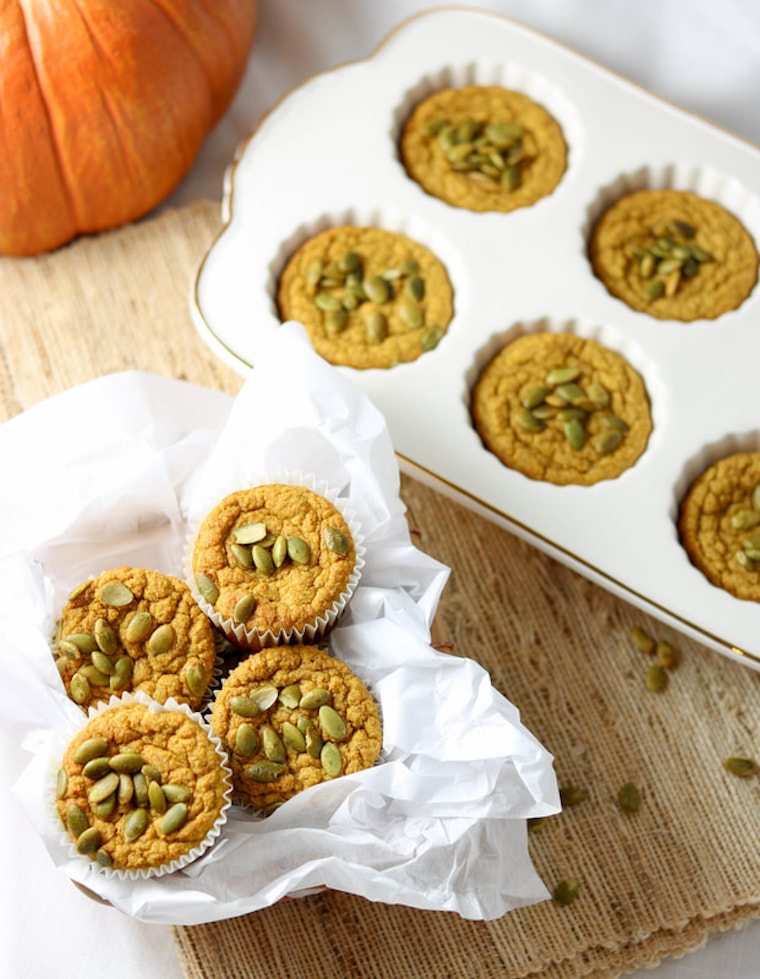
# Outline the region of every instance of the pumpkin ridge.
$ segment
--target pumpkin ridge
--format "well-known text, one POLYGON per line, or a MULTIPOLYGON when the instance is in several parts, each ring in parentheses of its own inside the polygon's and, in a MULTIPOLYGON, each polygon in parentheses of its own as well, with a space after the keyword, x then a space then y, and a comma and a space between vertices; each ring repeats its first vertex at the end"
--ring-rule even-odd
POLYGON ((160 0, 154 0, 155 6, 169 23, 198 63, 208 88, 209 114, 209 122, 212 126, 216 119, 216 115, 214 101, 215 88, 203 59, 199 55, 190 38, 176 19, 160 0))

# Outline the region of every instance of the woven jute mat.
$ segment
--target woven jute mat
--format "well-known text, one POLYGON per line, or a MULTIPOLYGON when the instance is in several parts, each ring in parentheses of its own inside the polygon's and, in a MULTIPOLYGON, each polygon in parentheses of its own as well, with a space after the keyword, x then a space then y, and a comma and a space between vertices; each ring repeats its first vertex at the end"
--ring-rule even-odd
MULTIPOLYGON (((196 979, 236 977, 518 977, 611 977, 696 947, 712 931, 732 928, 760 913, 760 779, 740 780, 723 772, 721 759, 736 752, 760 753, 760 677, 667 630, 526 545, 414 481, 404 479, 403 492, 425 549, 455 569, 441 604, 440 622, 459 654, 476 658, 490 671, 494 684, 521 709, 526 724, 555 755, 559 780, 588 787, 590 799, 545 823, 529 842, 537 869, 549 886, 571 875, 583 881, 577 901, 566 909, 547 902, 487 923, 464 922, 456 916, 374 904, 335 891, 286 902, 256 914, 205 926, 175 929, 176 945, 187 975, 196 979), (647 659, 631 647, 628 630, 636 622, 680 648, 684 658, 664 694, 651 694, 642 685, 647 659), (615 806, 616 791, 628 779, 641 786, 643 801, 638 814, 625 816, 615 806)), ((51 394, 110 371, 139 367, 236 393, 241 380, 209 353, 192 328, 186 300, 193 269, 218 227, 218 205, 199 203, 33 260, 0 260, 0 411, 5 419, 51 394)))

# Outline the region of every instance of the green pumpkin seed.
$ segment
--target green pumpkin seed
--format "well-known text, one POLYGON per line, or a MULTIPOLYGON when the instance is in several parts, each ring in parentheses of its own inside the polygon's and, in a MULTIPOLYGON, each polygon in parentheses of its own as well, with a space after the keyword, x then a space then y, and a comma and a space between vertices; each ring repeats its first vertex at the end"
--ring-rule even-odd
POLYGON ((149 655, 154 656, 162 656, 169 652, 175 642, 175 632, 173 627, 170 623, 166 623, 159 626, 151 635, 146 645, 146 649, 149 655))
POLYGON ((522 179, 522 174, 519 165, 509 165, 502 173, 500 181, 502 188, 512 191, 516 189, 521 185, 522 179))
POLYGON ((672 221, 668 225, 668 229, 671 234, 677 234, 686 239, 689 240, 693 239, 696 233, 695 229, 690 223, 677 219, 672 221))
POLYGON ((196 584, 199 592, 204 600, 210 605, 214 605, 218 599, 219 595, 219 591, 214 581, 206 574, 201 573, 196 576, 196 584))
POLYGON ((340 309, 327 312, 325 319, 325 325, 328 336, 335 336, 344 331, 348 324, 348 313, 346 309, 342 307, 340 309))
POLYGON ((285 686, 279 693, 279 701, 287 708, 292 710, 298 707, 302 696, 300 687, 297 683, 285 686))
POLYGON ((148 784, 148 795, 150 808, 157 813, 163 815, 167 809, 167 804, 166 799, 161 787, 158 782, 152 781, 148 784))
POLYGON ((594 438, 592 444, 595 451, 602 455, 608 454, 618 448, 622 441, 623 437, 621 431, 609 430, 598 434, 594 438))
POLYGON ((403 262, 399 269, 401 276, 406 277, 416 274, 419 270, 419 262, 411 257, 403 262))
POLYGON ((747 536, 743 541, 742 545, 745 550, 760 549, 760 531, 755 531, 747 536))
POLYGON ((527 819, 527 828, 529 833, 532 833, 540 831, 546 823, 548 817, 532 817, 527 819))
POLYGON ((577 402, 585 400, 586 396, 585 392, 581 386, 573 382, 559 384, 555 390, 555 394, 567 402, 573 404, 577 402))
POLYGON ((261 542, 267 535, 267 530, 266 525, 262 522, 254 522, 237 527, 234 532, 235 543, 242 546, 249 546, 261 542))
POLYGON ((407 303, 400 307, 399 312, 399 316, 408 329, 417 329, 423 326, 424 319, 422 310, 417 306, 407 303))
POLYGON ((701 264, 702 263, 713 261, 713 256, 698 246, 692 245, 690 248, 691 254, 694 259, 701 264))
POLYGON ((66 794, 68 786, 68 777, 66 773, 63 769, 59 769, 56 782, 56 798, 61 799, 66 794))
POLYGON ((751 561, 756 562, 760 561, 760 549, 754 548, 745 548, 745 554, 751 561))
POLYGON ((443 335, 440 329, 436 327, 430 327, 421 334, 419 341, 421 349, 426 352, 431 351, 436 348, 443 335))
POLYGON ((610 401, 610 394, 606 387, 598 381, 594 380, 587 385, 586 390, 587 396, 597 410, 608 408, 610 401))
POLYGON ((56 668, 62 677, 66 669, 67 665, 67 661, 65 657, 61 657, 54 660, 56 668))
POLYGON ((76 750, 73 756, 73 761, 78 764, 83 765, 93 759, 104 755, 108 748, 108 742, 102 737, 92 737, 82 742, 76 750))
POLYGON ((582 787, 571 784, 560 786, 560 798, 563 808, 570 808, 580 804, 588 799, 588 790, 582 787))
POLYGON ((109 686, 109 675, 101 671, 93 664, 89 664, 80 668, 79 674, 88 680, 91 685, 98 687, 105 687, 109 686))
MULTIPOLYGON (((554 417, 556 413, 556 409, 555 409, 549 405, 540 405, 531 411, 534 417, 542 421, 548 420, 554 417)), ((579 409, 571 409, 575 411, 579 409)))
POLYGON ((647 689, 652 692, 662 692, 666 687, 668 683, 668 676, 665 670, 657 663, 652 663, 648 669, 645 678, 645 684, 647 689))
POLYGON ((546 383, 552 387, 554 387, 574 381, 580 376, 581 370, 579 367, 569 366, 563 366, 550 370, 546 377, 546 383))
POLYGON ((148 811, 144 808, 136 808, 126 818, 123 831, 124 839, 128 842, 132 842, 144 833, 148 825, 148 811))
POLYGON ((104 674, 109 677, 115 674, 115 667, 113 661, 105 654, 99 651, 92 652, 92 663, 101 674, 104 674))
POLYGON ((299 715, 296 720, 297 729, 304 735, 311 729, 314 727, 313 722, 311 719, 304 715, 299 715))
POLYGON ((74 645, 81 653, 88 654, 94 652, 98 647, 94 635, 88 632, 71 633, 65 637, 65 641, 74 645))
POLYGON ((251 594, 246 594, 238 600, 233 610, 233 620, 237 623, 245 623, 251 618, 256 608, 257 603, 255 597, 251 594))
POLYGON ((89 821, 87 816, 81 808, 76 804, 72 804, 68 809, 66 815, 66 825, 70 834, 76 839, 89 828, 89 821))
POLYGON ((556 413, 560 421, 565 422, 575 419, 582 422, 586 421, 588 417, 588 412, 579 408, 562 408, 556 413))
POLYGON ((264 754, 269 761, 281 763, 285 761, 286 757, 286 753, 284 745, 278 734, 269 725, 263 725, 260 731, 264 754))
POLYGON ((79 647, 73 643, 66 640, 62 639, 57 642, 57 649, 61 654, 70 659, 81 659, 82 653, 79 647))
POLYGON ((261 783, 266 783, 276 781, 285 769, 285 765, 267 761, 263 761, 248 766, 245 770, 246 776, 252 780, 261 783))
POLYGON ((361 258, 355 251, 349 250, 344 253, 338 261, 339 269, 344 272, 352 272, 359 268, 361 262, 361 258))
POLYGON ((184 678, 190 693, 196 698, 201 697, 205 694, 207 685, 203 671, 199 664, 191 663, 185 669, 184 678))
POLYGON ((287 539, 287 552, 292 561, 301 565, 306 564, 310 561, 311 555, 310 548, 306 541, 297 536, 289 536, 287 539))
POLYGON ((133 774, 139 771, 146 763, 144 757, 140 754, 136 752, 120 752, 110 758, 110 767, 115 772, 127 774, 133 774))
POLYGON ((683 276, 688 279, 694 278, 698 275, 700 267, 699 263, 694 258, 690 257, 683 262, 681 271, 683 276))
POLYGON ((296 726, 289 722, 284 722, 282 728, 282 740, 286 746, 297 752, 304 752, 306 749, 306 742, 303 735, 296 726))
POLYGON ((322 260, 318 258, 314 258, 308 263, 305 274, 305 282, 308 287, 313 288, 318 285, 324 270, 324 264, 322 260))
POLYGON ((529 411, 525 409, 520 409, 512 416, 515 422, 519 427, 532 432, 538 432, 544 430, 545 426, 544 422, 535 416, 529 411))
POLYGON ((125 805, 130 802, 134 795, 134 784, 130 775, 126 774, 119 774, 119 786, 117 792, 118 801, 120 805, 125 805))
POLYGON ((84 705, 90 700, 91 692, 88 680, 78 672, 71 678, 70 685, 70 691, 72 699, 79 705, 84 705))
POLYGON ((626 432, 629 428, 628 424, 622 419, 612 414, 611 414, 601 416, 600 420, 603 427, 621 432, 626 432))
POLYGON ((233 697, 230 703, 231 710, 239 716, 249 718, 256 717, 261 712, 257 703, 252 697, 240 695, 233 697))
POLYGON ((523 407, 528 410, 533 410, 543 403, 545 396, 550 393, 551 388, 541 385, 532 385, 523 392, 520 400, 523 407))
POLYGON ((585 430, 581 421, 576 418, 571 418, 563 424, 564 434, 567 441, 573 450, 578 451, 582 449, 585 443, 585 430))
POLYGON ((100 847, 101 839, 100 831, 95 826, 86 830, 77 838, 76 845, 78 853, 83 855, 92 853, 100 847))
POLYGON ((124 632, 124 637, 127 642, 132 643, 140 643, 149 635, 153 626, 153 619, 150 613, 145 611, 137 611, 131 618, 128 623, 124 632))
POLYGON ((338 298, 326 292, 319 292, 314 298, 314 302, 323 312, 328 312, 342 309, 340 301, 338 298))
POLYGON ((646 279, 650 279, 654 273, 655 265, 655 256, 650 253, 646 253, 640 260, 639 269, 642 278, 646 279))
POLYGON ((421 302, 425 295, 425 281, 418 275, 413 275, 405 281, 405 289, 410 298, 417 302, 421 302))
POLYGON ((85 777, 95 780, 104 776, 111 771, 110 760, 107 756, 101 756, 90 760, 84 765, 82 773, 85 777))
POLYGON ((666 276, 675 271, 680 270, 681 262, 675 258, 667 258, 669 259, 664 259, 659 262, 657 268, 657 275, 666 276))
POLYGON ((275 540, 272 546, 271 553, 272 558, 275 568, 281 567, 287 556, 287 538, 283 535, 279 535, 275 540))
POLYGON ((345 722, 339 713, 331 706, 324 705, 319 708, 319 721, 323 734, 335 740, 341 740, 346 737, 347 730, 345 722))
POLYGON ((235 751, 239 754, 246 756, 254 755, 258 749, 259 740, 256 730, 252 725, 243 723, 239 726, 236 732, 235 741, 235 751))
POLYGON ((262 546, 258 544, 253 547, 252 551, 253 561, 258 571, 265 576, 271 576, 274 572, 275 568, 271 553, 262 546))
POLYGON ((88 792, 88 800, 91 804, 95 804, 104 800, 118 789, 119 781, 118 775, 113 771, 107 775, 97 780, 88 792))
POLYGON ((744 551, 737 551, 734 553, 734 557, 737 562, 742 568, 747 569, 751 568, 752 562, 744 551))
POLYGON ((391 290, 387 281, 377 274, 365 279, 363 283, 363 288, 369 300, 378 304, 383 304, 387 302, 391 295, 391 290))
POLYGON ((314 758, 320 758, 322 749, 324 744, 324 741, 321 735, 312 725, 305 733, 305 740, 306 750, 309 755, 314 758))
POLYGON ((68 596, 68 601, 73 602, 85 592, 89 585, 91 581, 86 581, 76 586, 71 591, 68 596))
POLYGON ((192 790, 186 786, 172 783, 168 783, 161 788, 166 798, 167 802, 174 804, 179 802, 184 803, 188 802, 192 796, 192 790))
POLYGON ((251 569, 253 566, 253 561, 251 549, 248 547, 234 543, 230 545, 230 550, 234 558, 238 565, 244 568, 251 569))
POLYGON ((96 851, 95 858, 97 863, 100 867, 109 868, 112 866, 112 859, 109 853, 104 848, 100 848, 96 851))
POLYGON ((617 803, 622 812, 633 813, 639 810, 641 803, 641 796, 638 788, 633 782, 627 782, 619 790, 617 796, 617 803))
POLYGON ((326 774, 333 777, 340 775, 342 768, 342 757, 339 748, 334 744, 330 742, 325 742, 320 753, 320 759, 322 767, 326 774))
POLYGON ((105 799, 97 803, 92 806, 93 812, 98 818, 106 819, 111 816, 116 806, 116 801, 117 797, 115 792, 105 799))
POLYGON ((567 402, 562 398, 553 392, 553 393, 547 395, 544 400, 546 404, 555 408, 561 408, 566 406, 567 402))
POLYGON ((577 878, 568 878, 558 883, 554 888, 552 892, 552 897, 555 903, 563 907, 568 906, 576 899, 580 888, 580 880, 577 878))
POLYGON ((156 767, 150 764, 146 764, 142 766, 141 771, 147 782, 155 781, 161 784, 162 780, 161 774, 156 767))
POLYGON ((372 343, 381 343, 388 336, 388 324, 386 316, 379 310, 375 309, 368 315, 365 325, 366 333, 368 341, 372 343))
POLYGON ((755 760, 747 756, 732 756, 724 760, 723 765, 725 769, 735 776, 742 778, 748 778, 755 775, 760 771, 760 767, 755 760))
POLYGON ((752 528, 760 523, 760 512, 753 510, 743 510, 734 514, 731 518, 731 525, 736 529, 743 530, 752 528))
POLYGON ((665 286, 662 280, 658 278, 653 278, 647 285, 644 291, 645 298, 651 301, 657 300, 663 296, 665 290, 665 286))
POLYGON ((96 620, 94 627, 94 636, 100 651, 109 656, 114 654, 118 647, 118 640, 115 632, 108 622, 103 617, 96 620))
POLYGON ((135 774, 132 778, 134 789, 134 797, 137 805, 143 807, 148 805, 148 782, 144 774, 141 772, 135 774))
POLYGON ((632 641, 636 649, 645 654, 652 655, 655 649, 655 641, 643 629, 638 626, 633 626, 630 631, 632 641))
POLYGON ((110 606, 120 608, 128 606, 134 599, 134 595, 130 589, 121 582, 115 581, 106 583, 101 589, 99 596, 102 602, 110 606))
POLYGON ((278 691, 276 687, 270 685, 266 685, 257 689, 250 694, 262 712, 267 710, 274 705, 278 697, 278 691))
POLYGON ((314 710, 330 703, 332 696, 328 691, 322 688, 315 688, 303 694, 300 701, 299 708, 307 710, 314 710))
POLYGON ((127 655, 122 655, 116 661, 114 665, 114 675, 109 678, 109 688, 113 691, 119 690, 126 686, 131 680, 133 669, 133 664, 131 658, 127 655))
POLYGON ((339 556, 344 556, 348 553, 349 547, 349 542, 346 536, 338 528, 332 527, 326 527, 323 531, 322 538, 325 545, 332 552, 339 556))
POLYGON ((676 668, 680 661, 680 654, 667 641, 658 641, 655 650, 655 657, 656 661, 663 669, 672 670, 676 668))

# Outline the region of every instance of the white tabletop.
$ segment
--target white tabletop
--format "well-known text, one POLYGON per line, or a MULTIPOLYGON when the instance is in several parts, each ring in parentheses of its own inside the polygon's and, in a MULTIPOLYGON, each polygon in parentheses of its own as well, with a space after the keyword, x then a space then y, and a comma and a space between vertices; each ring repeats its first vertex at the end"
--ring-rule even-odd
MULTIPOLYGON (((512 0, 471 3, 459 0, 459 5, 495 9, 549 35, 640 84, 760 144, 760 5, 734 0, 664 0, 634 3, 629 0, 512 0)), ((22 819, 8 788, 25 763, 25 755, 16 744, 0 742, 0 922, 0 979, 45 979, 49 977, 87 979, 182 979, 167 928, 137 924, 116 912, 93 904, 56 872, 35 833, 22 819)), ((436 4, 411 0, 259 0, 260 20, 254 51, 242 87, 229 112, 211 134, 190 174, 170 199, 171 204, 220 195, 222 176, 237 144, 281 95, 314 73, 341 62, 366 56, 392 27, 411 14, 436 4)), ((646 974, 651 979, 754 979, 760 978, 760 921, 741 931, 716 938, 701 950, 679 961, 670 960, 646 974)))

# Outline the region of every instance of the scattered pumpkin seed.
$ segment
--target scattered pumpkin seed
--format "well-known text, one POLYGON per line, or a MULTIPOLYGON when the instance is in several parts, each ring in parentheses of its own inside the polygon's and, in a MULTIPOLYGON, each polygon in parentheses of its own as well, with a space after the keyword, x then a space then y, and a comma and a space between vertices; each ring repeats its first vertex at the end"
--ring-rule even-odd
POLYGON ((161 656, 166 654, 173 646, 176 638, 173 626, 169 622, 159 626, 151 635, 147 643, 146 648, 148 653, 153 656, 161 656))
POLYGON ((64 639, 60 639, 57 644, 57 648, 60 653, 67 658, 72 659, 80 659, 82 655, 82 652, 76 644, 64 639))
POLYGON ((134 784, 130 775, 126 774, 119 774, 119 787, 117 791, 118 801, 120 805, 125 805, 130 802, 134 795, 134 784))
POLYGON ((303 694, 299 705, 301 709, 312 710, 319 708, 330 703, 332 698, 330 693, 326 690, 322 688, 315 688, 303 694))
POLYGON ((130 812, 125 821, 123 830, 124 838, 127 842, 132 842, 144 833, 148 825, 148 811, 144 808, 136 808, 130 812))
POLYGON ((121 582, 116 581, 107 583, 101 588, 99 597, 105 604, 119 608, 128 606, 134 599, 134 595, 130 589, 121 582))
POLYGON ((255 726, 244 723, 239 726, 236 732, 235 739, 235 751, 241 755, 248 756, 255 754, 258 749, 259 741, 255 726))
POLYGON ((341 271, 346 272, 354 271, 359 268, 361 261, 360 256, 354 251, 350 250, 345 252, 338 262, 339 267, 341 271))
POLYGON ((323 274, 324 268, 324 264, 322 260, 318 258, 314 258, 308 263, 305 274, 305 280, 306 284, 309 288, 313 288, 317 286, 323 274))
POLYGON ((153 619, 150 613, 146 611, 137 611, 130 619, 125 629, 124 636, 126 641, 132 643, 140 643, 149 635, 153 626, 153 619))
POLYGON ((83 854, 87 854, 92 853, 100 847, 101 839, 100 831, 95 826, 84 831, 77 839, 76 845, 78 853, 83 854))
POLYGON ((114 673, 109 680, 109 688, 113 691, 117 691, 124 688, 131 680, 133 669, 133 664, 132 660, 128 655, 124 654, 117 659, 114 665, 114 673))
POLYGON ((408 329, 418 329, 423 326, 424 318, 423 313, 420 307, 409 303, 405 303, 398 309, 399 317, 408 329))
POLYGON ((94 758, 102 756, 106 753, 108 746, 107 741, 102 737, 91 737, 82 742, 76 750, 73 756, 73 761, 78 764, 83 765, 94 758))
POLYGON ((163 815, 167 809, 167 804, 166 799, 161 787, 158 782, 152 781, 148 784, 148 793, 150 808, 159 814, 163 815))
POLYGON ((760 562, 760 549, 755 548, 751 548, 745 547, 745 554, 751 561, 756 562, 760 562))
POLYGON ((145 778, 148 783, 155 781, 161 784, 162 780, 161 774, 157 768, 150 764, 144 764, 141 769, 141 773, 145 778))
POLYGON ((285 769, 285 765, 267 761, 263 761, 248 766, 245 771, 247 777, 256 782, 265 783, 276 781, 285 769))
POLYGON ((63 769, 59 769, 56 782, 56 798, 61 799, 66 793, 68 786, 68 777, 66 773, 63 769))
POLYGON ((118 776, 114 771, 97 780, 88 792, 88 801, 92 804, 99 803, 118 790, 119 780, 118 776))
POLYGON ((95 623, 94 628, 94 636, 97 644, 100 650, 107 655, 113 655, 118 647, 118 640, 114 630, 104 618, 98 618, 95 623))
POLYGON ((581 421, 577 418, 571 418, 564 423, 564 434, 567 441, 573 450, 578 451, 582 449, 585 443, 585 430, 581 421))
POLYGON ((646 298, 651 301, 657 300, 663 296, 665 291, 665 286, 663 282, 660 278, 654 278, 646 285, 644 292, 646 298))
POLYGON ((291 723, 286 721, 282 727, 282 740, 288 747, 297 752, 304 752, 306 749, 306 742, 303 734, 299 731, 297 727, 291 723))
POLYGON ((91 657, 92 663, 100 673, 109 677, 115 674, 115 666, 112 660, 105 654, 99 651, 93 652, 91 657))
POLYGON ((278 698, 278 691, 276 687, 270 685, 266 685, 252 692, 251 696, 257 704, 261 711, 264 712, 274 705, 278 698))
POLYGON ((266 757, 269 761, 281 763, 285 761, 286 757, 286 751, 282 740, 272 727, 265 725, 260 728, 261 739, 264 753, 266 757))
MULTIPOLYGON (((549 405, 540 405, 533 409, 532 413, 534 417, 542 421, 548 420, 554 417, 557 410, 549 405)), ((571 409, 574 411, 578 409, 571 409)))
POLYGON ((70 692, 73 700, 80 705, 84 705, 89 701, 91 694, 90 686, 88 680, 78 672, 71 678, 70 685, 70 692))
POLYGON ((320 758, 324 742, 323 738, 312 724, 306 731, 304 735, 305 739, 306 750, 309 755, 314 758, 320 758))
POLYGON ((74 645, 81 653, 90 654, 98 648, 94 635, 88 632, 71 633, 65 637, 65 641, 74 645))
POLYGON ((760 483, 754 489, 752 495, 752 504, 755 509, 760 511, 760 483))
POLYGON ((364 290, 369 300, 380 305, 386 303, 391 297, 391 291, 388 282, 382 277, 378 275, 374 275, 364 280, 363 285, 364 290))
POLYGON ((246 594, 238 600, 233 610, 233 621, 239 624, 247 622, 253 614, 257 606, 256 598, 251 594, 246 594))
POLYGON ((319 708, 319 721, 323 734, 335 740, 341 740, 346 737, 347 730, 345 722, 341 715, 331 706, 325 704, 319 708))
POLYGON ((655 650, 655 655, 656 661, 663 669, 672 670, 676 668, 681 660, 678 651, 666 641, 658 641, 655 650))
POLYGON ((639 271, 643 279, 650 279, 654 273, 655 265, 655 256, 648 252, 640 259, 639 271))
POLYGON ((112 866, 112 859, 109 853, 104 848, 100 848, 96 851, 95 858, 97 863, 100 867, 109 868, 112 866))
POLYGON ((667 673, 659 663, 652 663, 647 670, 645 678, 645 684, 647 689, 652 692, 662 692, 666 687, 668 683, 668 677, 667 673))
POLYGON ((192 792, 190 788, 186 786, 173 783, 168 783, 161 787, 168 803, 188 802, 192 796, 192 792))
POLYGON ((522 174, 519 165, 508 165, 502 173, 500 181, 502 187, 510 191, 517 189, 522 184, 522 174))
POLYGON ((62 677, 65 671, 66 671, 67 661, 65 657, 60 657, 55 660, 55 664, 56 668, 62 677))
POLYGON ((400 268, 400 274, 404 277, 415 275, 419 270, 419 264, 416 259, 410 258, 403 262, 400 268))
POLYGON ((287 556, 287 538, 283 535, 279 535, 275 540, 271 552, 272 559, 276 569, 277 568, 281 567, 287 556))
POLYGON ((143 807, 147 806, 149 801, 148 792, 148 781, 143 773, 141 772, 132 776, 134 791, 134 797, 138 806, 143 807))
POLYGON ((606 387, 599 381, 593 380, 586 387, 586 392, 587 396, 592 403, 594 408, 598 410, 604 409, 608 407, 610 402, 610 394, 606 387))
POLYGON ((299 706, 301 698, 301 691, 300 687, 297 683, 285 686, 279 693, 279 701, 287 708, 293 710, 299 706))
POLYGON ((745 569, 749 569, 752 567, 752 563, 750 559, 744 551, 740 550, 735 552, 734 557, 737 562, 741 567, 745 569))
POLYGON ((94 815, 99 818, 106 819, 111 816, 116 806, 116 792, 114 792, 105 799, 93 805, 92 808, 94 815))
POLYGON ((69 805, 66 815, 66 825, 71 835, 76 839, 89 828, 89 821, 87 816, 81 808, 76 804, 69 805))
POLYGON ((110 758, 110 765, 114 772, 129 774, 133 774, 141 770, 146 763, 144 758, 140 753, 128 751, 118 753, 110 758))
POLYGON ((287 536, 287 549, 288 555, 294 563, 302 565, 309 563, 311 556, 310 548, 307 542, 298 536, 287 536))
POLYGON ((592 445, 595 451, 601 455, 609 454, 619 447, 623 439, 623 433, 617 430, 611 429, 610 430, 599 433, 593 438, 592 445))
POLYGON ((555 903, 564 907, 568 906, 574 902, 578 895, 580 887, 580 880, 577 878, 569 878, 557 883, 552 892, 552 897, 555 903))
POLYGON ((376 309, 371 312, 367 318, 365 326, 368 341, 372 343, 381 343, 388 336, 388 324, 386 316, 379 310, 376 309))
POLYGON ((736 755, 738 756, 732 756, 724 760, 723 767, 730 773, 741 778, 748 778, 755 775, 760 771, 760 767, 754 759, 747 756, 736 755))
POLYGON ((85 777, 95 780, 104 776, 111 771, 110 760, 107 756, 100 756, 89 761, 84 765, 82 773, 85 777))
POLYGON ((326 774, 334 777, 340 775, 342 768, 342 758, 340 750, 337 745, 327 741, 323 746, 320 753, 320 759, 322 767, 326 774))
POLYGON ((346 309, 342 307, 336 310, 331 310, 326 313, 325 322, 326 331, 329 336, 335 336, 345 330, 348 324, 348 313, 346 309))
POLYGON ((420 346, 423 351, 428 352, 436 348, 443 335, 440 329, 436 327, 430 327, 420 335, 420 346))
POLYGON ((219 595, 219 591, 214 581, 207 574, 201 573, 196 576, 196 584, 199 592, 204 600, 210 605, 214 605, 218 599, 219 595))
POLYGON ((643 629, 635 625, 630 630, 631 637, 634 645, 640 652, 650 655, 654 654, 655 648, 655 641, 643 629))
POLYGON ((425 295, 425 283, 421 276, 415 274, 409 277, 405 283, 405 289, 410 298, 418 302, 422 301, 425 295))
POLYGON ((88 664, 80 668, 78 675, 84 677, 92 686, 101 687, 109 686, 109 675, 102 672, 93 664, 88 664))
POLYGON ((613 414, 607 414, 602 416, 600 420, 603 427, 625 433, 629 427, 627 423, 624 420, 613 414))
POLYGON ((72 602, 82 595, 88 587, 91 581, 87 581, 81 583, 73 588, 68 596, 68 601, 72 602))
POLYGON ((344 556, 348 553, 349 543, 347 538, 339 528, 329 526, 324 528, 322 537, 325 545, 332 552, 339 556, 344 556))
POLYGON ((253 568, 253 560, 250 547, 234 543, 230 545, 230 550, 233 557, 238 565, 244 568, 249 569, 253 568))
POLYGON ((639 810, 641 803, 641 798, 639 788, 632 782, 627 782, 619 790, 617 796, 617 803, 622 812, 633 813, 639 810))
POLYGON ((543 385, 532 385, 523 392, 520 400, 523 407, 528 410, 532 410, 538 407, 543 402, 546 395, 550 393, 550 388, 543 385))
POLYGON ((185 681, 191 693, 194 697, 201 697, 205 694, 207 686, 202 668, 196 663, 191 663, 186 666, 184 674, 185 681))
POLYGON ((261 711, 257 703, 252 697, 240 695, 232 698, 230 705, 232 711, 239 716, 249 718, 257 717, 261 711))
POLYGON ((760 524, 760 513, 756 510, 742 510, 733 514, 731 518, 731 524, 734 529, 743 530, 749 529, 760 524))
POLYGON ((548 817, 530 817, 527 821, 527 830, 532 833, 540 831, 546 823, 548 817))
POLYGON ((326 292, 319 292, 314 298, 314 302, 322 311, 327 312, 341 310, 342 308, 340 300, 336 297, 326 292))
POLYGON ((588 417, 588 412, 581 408, 568 407, 557 410, 557 416, 563 423, 572 419, 576 419, 582 422, 586 421, 588 417))
POLYGON ((546 377, 546 383, 552 387, 554 387, 574 381, 580 376, 581 370, 579 367, 569 366, 564 366, 550 370, 546 377))
POLYGON ((588 790, 582 787, 571 784, 560 786, 560 797, 561 803, 564 808, 569 808, 577 805, 588 799, 588 790))
POLYGON ((526 409, 520 409, 513 414, 514 422, 520 427, 528 431, 536 432, 544 430, 545 426, 544 422, 540 419, 535 417, 531 412, 526 409))
POLYGON ((258 544, 253 546, 252 552, 253 562, 260 573, 266 576, 274 574, 275 566, 270 552, 258 544))

